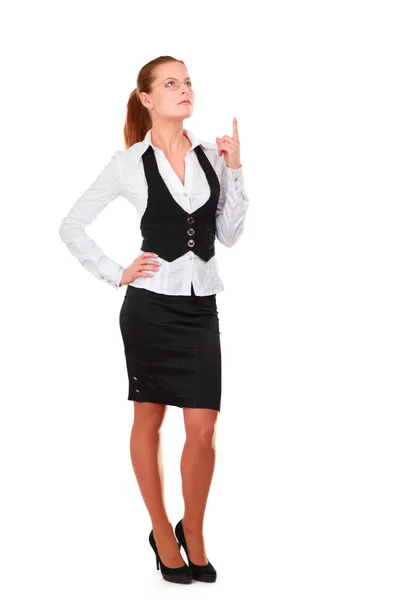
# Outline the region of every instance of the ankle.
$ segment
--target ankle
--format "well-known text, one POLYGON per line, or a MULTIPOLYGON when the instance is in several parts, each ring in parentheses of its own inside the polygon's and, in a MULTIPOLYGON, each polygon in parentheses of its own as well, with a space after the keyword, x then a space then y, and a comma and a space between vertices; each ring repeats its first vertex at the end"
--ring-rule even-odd
POLYGON ((157 520, 152 520, 151 523, 153 531, 169 531, 173 529, 172 525, 170 521, 166 519, 159 519, 157 520))
POLYGON ((189 534, 200 535, 202 534, 203 528, 203 523, 196 521, 188 520, 185 516, 182 520, 182 524, 184 532, 188 532, 189 534))

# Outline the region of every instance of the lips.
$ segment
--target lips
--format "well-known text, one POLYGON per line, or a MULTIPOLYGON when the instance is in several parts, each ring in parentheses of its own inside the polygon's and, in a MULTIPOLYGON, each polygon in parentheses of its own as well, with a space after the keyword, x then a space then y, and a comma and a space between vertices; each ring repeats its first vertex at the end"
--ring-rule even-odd
POLYGON ((191 105, 191 102, 187 100, 185 101, 183 101, 178 104, 187 104, 191 105))

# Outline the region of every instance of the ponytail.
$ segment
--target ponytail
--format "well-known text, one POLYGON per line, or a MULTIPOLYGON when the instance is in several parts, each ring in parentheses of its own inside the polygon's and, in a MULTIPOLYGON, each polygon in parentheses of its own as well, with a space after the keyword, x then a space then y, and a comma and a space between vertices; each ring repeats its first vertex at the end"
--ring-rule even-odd
POLYGON ((143 140, 147 132, 151 127, 152 123, 149 111, 141 102, 137 88, 135 88, 130 95, 127 105, 126 118, 123 133, 124 137, 125 147, 127 148, 136 143, 143 140))

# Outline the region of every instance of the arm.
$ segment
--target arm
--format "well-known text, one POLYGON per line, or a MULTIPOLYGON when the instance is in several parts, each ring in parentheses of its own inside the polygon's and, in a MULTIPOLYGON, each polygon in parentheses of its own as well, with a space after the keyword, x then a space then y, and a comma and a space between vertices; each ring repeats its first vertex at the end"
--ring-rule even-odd
POLYGON ((242 234, 244 227, 244 220, 249 204, 249 200, 245 192, 242 168, 234 169, 229 168, 222 155, 222 173, 220 181, 220 196, 216 213, 216 235, 220 242, 229 247, 235 244, 242 234))
POLYGON ((81 195, 62 220, 59 230, 59 235, 66 244, 72 255, 76 257, 83 266, 99 279, 104 281, 118 291, 124 267, 104 254, 102 250, 91 237, 86 234, 85 227, 92 223, 102 210, 122 192, 122 181, 118 155, 119 151, 116 151, 88 189, 81 195))

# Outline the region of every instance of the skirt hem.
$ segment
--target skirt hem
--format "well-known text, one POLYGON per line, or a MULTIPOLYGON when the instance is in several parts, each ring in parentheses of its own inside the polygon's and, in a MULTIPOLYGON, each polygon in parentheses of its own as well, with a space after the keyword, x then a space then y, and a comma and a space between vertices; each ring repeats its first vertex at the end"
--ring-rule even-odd
POLYGON ((176 403, 172 401, 160 402, 145 400, 137 399, 130 397, 126 400, 133 402, 135 401, 141 403, 148 403, 161 405, 174 406, 180 408, 198 408, 215 410, 220 413, 220 408, 214 407, 211 405, 202 405, 198 403, 191 404, 179 403, 181 402, 176 403))

